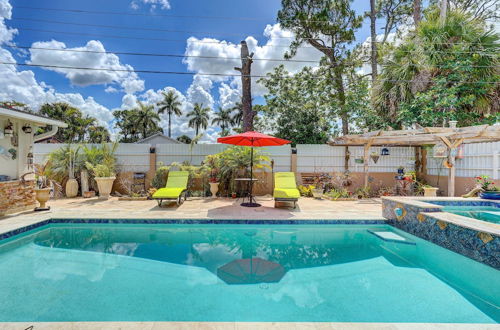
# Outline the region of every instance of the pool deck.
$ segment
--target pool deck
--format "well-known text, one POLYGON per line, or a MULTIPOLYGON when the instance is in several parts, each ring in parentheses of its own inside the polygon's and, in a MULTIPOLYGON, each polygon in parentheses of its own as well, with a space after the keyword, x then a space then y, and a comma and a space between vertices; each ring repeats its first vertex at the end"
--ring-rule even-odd
MULTIPOLYGON (((380 199, 356 201, 340 201, 318 200, 310 198, 300 198, 297 209, 274 208, 274 202, 271 197, 261 197, 256 200, 263 205, 259 208, 245 208, 238 205, 241 201, 223 198, 212 199, 192 198, 180 206, 172 205, 159 208, 155 201, 122 201, 114 196, 108 200, 100 200, 96 198, 85 199, 81 198, 52 200, 47 204, 51 206, 51 211, 39 212, 28 211, 0 217, 0 234, 52 218, 64 218, 147 219, 232 219, 255 220, 267 219, 280 220, 316 220, 320 219, 357 220, 383 220, 381 203, 380 199)), ((50 322, 7 322, 0 324, 0 329, 52 329, 56 330, 69 329, 143 329, 147 330, 160 329, 274 329, 336 329, 340 330, 369 329, 385 329, 389 330, 404 329, 414 330, 423 329, 500 329, 500 325, 474 324, 441 324, 419 323, 262 323, 240 322, 58 322, 54 323, 50 322)))
POLYGON ((381 203, 379 199, 374 199, 358 201, 342 201, 318 200, 310 198, 301 198, 296 209, 284 208, 274 208, 274 202, 271 197, 261 197, 256 200, 263 205, 257 208, 248 208, 240 206, 241 201, 225 198, 191 198, 178 207, 175 203, 158 207, 156 201, 150 200, 139 200, 129 201, 119 200, 116 196, 106 200, 100 200, 96 198, 85 199, 81 198, 50 200, 47 204, 51 207, 50 211, 37 212, 29 211, 5 216, 0 219, 0 234, 52 218, 65 219, 80 219, 91 218, 114 219, 212 219, 223 220, 227 219, 260 220, 264 219, 277 220, 311 220, 326 219, 349 220, 384 220, 381 213, 381 203))

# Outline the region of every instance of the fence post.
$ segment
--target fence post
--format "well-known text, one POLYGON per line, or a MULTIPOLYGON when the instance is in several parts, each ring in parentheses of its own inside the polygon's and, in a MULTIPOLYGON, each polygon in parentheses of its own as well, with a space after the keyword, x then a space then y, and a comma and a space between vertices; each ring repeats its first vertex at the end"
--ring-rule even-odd
POLYGON ((493 156, 492 167, 493 170, 492 177, 495 180, 499 179, 499 174, 498 176, 499 168, 499 155, 498 151, 494 151, 492 155, 493 156))

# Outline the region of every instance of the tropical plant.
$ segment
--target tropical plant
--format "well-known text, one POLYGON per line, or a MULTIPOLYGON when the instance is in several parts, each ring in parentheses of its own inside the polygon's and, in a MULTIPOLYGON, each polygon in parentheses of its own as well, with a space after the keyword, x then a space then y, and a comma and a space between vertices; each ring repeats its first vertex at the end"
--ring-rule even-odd
MULTIPOLYGON (((203 163, 207 174, 211 173, 211 169, 216 169, 217 173, 216 175, 219 182, 219 192, 229 194, 234 191, 234 179, 240 176, 250 175, 247 173, 250 163, 252 150, 248 147, 232 146, 220 153, 207 156, 203 163)), ((259 149, 254 149, 253 168, 254 172, 260 169, 271 169, 270 165, 270 158, 267 156, 262 154, 259 149)))
POLYGON ((207 128, 208 124, 210 110, 211 109, 207 107, 203 107, 203 104, 197 103, 195 103, 192 111, 187 114, 188 119, 189 117, 188 126, 195 129, 195 135, 198 136, 200 128, 205 129, 207 128))
POLYGON ((158 124, 160 120, 159 115, 155 112, 154 105, 148 105, 138 101, 133 117, 133 119, 138 127, 142 134, 142 138, 144 139, 149 136, 150 136, 152 132, 156 131, 156 132, 160 131, 158 124))
POLYGON ((89 171, 96 177, 100 178, 105 177, 114 177, 116 174, 112 168, 106 165, 102 164, 93 165, 89 162, 86 162, 86 166, 89 171))
POLYGON ((476 181, 483 191, 497 191, 499 190, 498 187, 494 187, 495 183, 491 180, 489 176, 485 175, 481 175, 476 177, 476 181))
POLYGON ((227 136, 229 131, 228 129, 234 124, 233 118, 232 118, 231 114, 233 110, 229 108, 230 109, 224 109, 221 107, 219 107, 219 111, 215 114, 215 116, 212 120, 212 125, 219 125, 221 129, 221 136, 227 136))
POLYGON ((57 181, 61 183, 68 179, 75 179, 75 172, 79 172, 83 168, 84 164, 83 156, 80 152, 81 148, 80 146, 73 146, 70 144, 62 147, 51 152, 48 157, 48 161, 46 167, 46 171, 50 177, 57 181))
POLYGON ((50 188, 52 185, 60 187, 60 186, 51 176, 51 174, 49 170, 50 164, 48 161, 43 165, 39 164, 35 164, 35 178, 36 188, 39 189, 43 189, 50 188))
POLYGON ((375 103, 379 115, 386 118, 393 126, 410 125, 416 122, 423 126, 441 126, 449 120, 458 120, 459 126, 472 125, 482 123, 494 123, 500 109, 498 84, 494 83, 500 79, 498 50, 500 36, 492 30, 488 30, 484 21, 471 19, 466 13, 451 10, 443 24, 440 20, 439 9, 433 7, 426 11, 425 19, 420 23, 416 31, 405 38, 402 43, 388 54, 379 81, 375 86, 375 103))
POLYGON ((112 174, 116 173, 116 161, 115 152, 118 147, 118 143, 114 143, 108 144, 104 143, 98 146, 93 145, 91 146, 83 146, 83 159, 85 162, 85 166, 90 172, 89 179, 93 189, 97 191, 93 178, 96 177, 95 173, 95 169, 98 165, 102 165, 108 169, 106 170, 100 167, 97 171, 101 174, 104 172, 109 170, 109 172, 104 174, 112 174))
POLYGON ((235 125, 239 127, 241 126, 243 118, 243 107, 241 102, 242 101, 238 102, 231 108, 231 112, 234 112, 232 119, 233 125, 235 125))
POLYGON ((183 143, 188 144, 189 144, 193 141, 192 140, 189 136, 186 135, 182 135, 178 137, 177 136, 176 140, 183 143))
MULTIPOLYGON (((98 125, 97 120, 91 116, 85 115, 77 108, 62 102, 56 103, 47 103, 42 105, 40 109, 39 114, 65 122, 69 126, 66 128, 59 128, 58 131, 54 137, 58 140, 65 143, 87 142, 90 138, 94 142, 105 142, 104 140, 109 139, 109 132, 102 126, 98 125), (98 136, 94 132, 99 132, 98 136), (97 141, 100 137, 101 141, 97 141)), ((42 132, 51 128, 41 128, 42 132)))
POLYGON ((166 112, 168 115, 168 137, 171 137, 171 119, 172 115, 178 116, 182 115, 181 105, 182 105, 178 98, 178 96, 172 89, 167 92, 162 91, 163 100, 157 103, 158 109, 158 114, 162 114, 166 112))
POLYGON ((303 185, 299 185, 298 188, 300 195, 304 197, 312 197, 313 195, 312 191, 315 189, 316 189, 316 187, 312 185, 306 185, 308 186, 303 185))

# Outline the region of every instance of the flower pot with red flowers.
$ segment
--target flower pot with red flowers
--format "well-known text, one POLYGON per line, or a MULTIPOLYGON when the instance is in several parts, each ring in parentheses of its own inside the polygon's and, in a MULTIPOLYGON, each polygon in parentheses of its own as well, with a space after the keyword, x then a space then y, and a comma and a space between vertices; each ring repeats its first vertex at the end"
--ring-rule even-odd
POLYGON ((476 181, 482 190, 479 196, 484 199, 500 200, 500 188, 495 186, 495 183, 491 180, 489 176, 485 175, 481 175, 481 176, 476 177, 476 181))

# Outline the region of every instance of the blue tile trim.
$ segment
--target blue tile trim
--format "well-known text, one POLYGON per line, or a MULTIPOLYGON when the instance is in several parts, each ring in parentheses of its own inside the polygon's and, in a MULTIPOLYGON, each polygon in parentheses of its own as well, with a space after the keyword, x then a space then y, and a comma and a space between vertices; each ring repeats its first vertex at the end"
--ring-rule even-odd
POLYGON ((495 207, 500 208, 500 204, 499 202, 491 201, 424 201, 424 202, 436 205, 443 206, 484 206, 495 207))
POLYGON ((328 219, 308 220, 300 219, 296 220, 288 219, 281 220, 277 219, 229 219, 225 220, 221 219, 96 219, 63 219, 53 218, 33 224, 0 234, 0 241, 49 224, 79 223, 102 224, 260 224, 289 225, 293 224, 304 225, 324 224, 335 225, 341 225, 352 224, 367 225, 386 224, 386 221, 382 219, 378 220, 342 220, 328 219))

